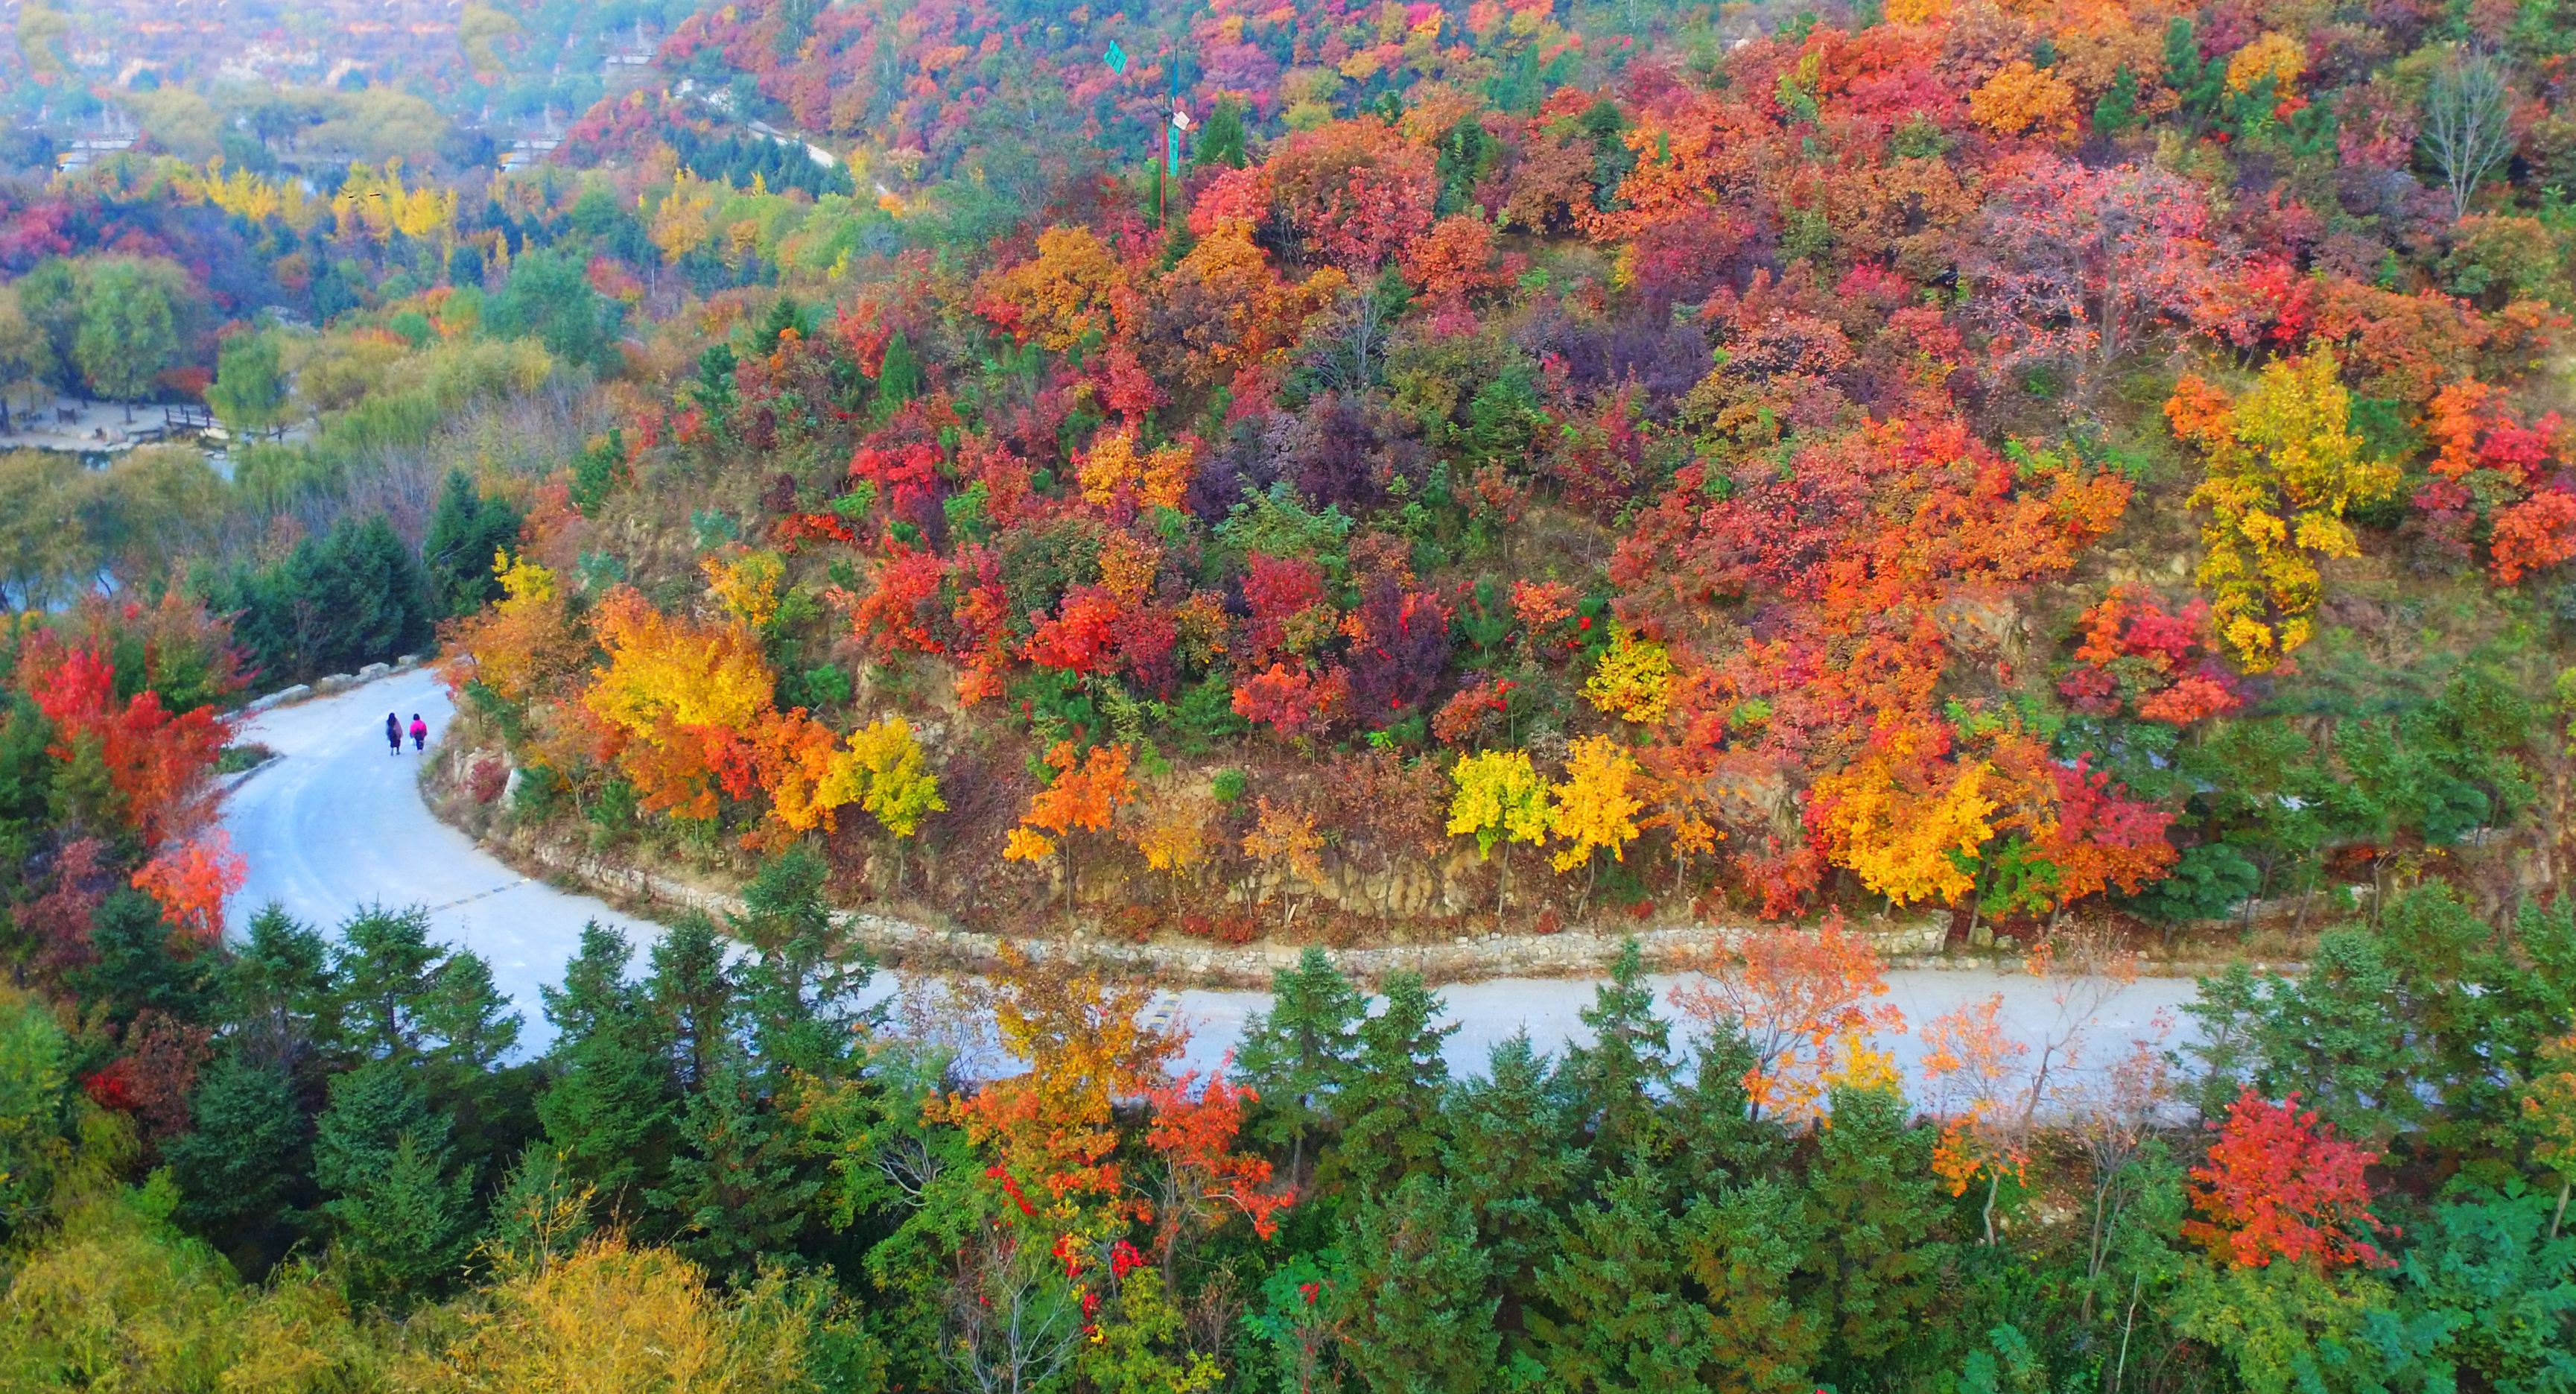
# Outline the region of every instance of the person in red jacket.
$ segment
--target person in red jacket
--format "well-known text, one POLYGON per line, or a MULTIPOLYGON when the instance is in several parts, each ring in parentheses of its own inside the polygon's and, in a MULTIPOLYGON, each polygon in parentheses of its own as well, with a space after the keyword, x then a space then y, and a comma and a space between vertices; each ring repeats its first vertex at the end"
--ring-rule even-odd
POLYGON ((409 729, 416 752, 425 750, 425 743, 428 727, 419 714, 415 713, 412 717, 409 729))

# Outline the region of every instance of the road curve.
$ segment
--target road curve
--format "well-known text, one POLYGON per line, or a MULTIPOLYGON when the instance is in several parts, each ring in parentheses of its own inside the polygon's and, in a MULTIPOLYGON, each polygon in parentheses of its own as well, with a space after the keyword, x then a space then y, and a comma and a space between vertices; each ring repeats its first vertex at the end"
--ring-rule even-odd
MULTIPOLYGON (((260 713, 246 723, 240 739, 267 745, 279 755, 228 794, 223 822, 250 869, 230 914, 236 932, 257 908, 273 902, 310 924, 336 926, 360 905, 426 906, 438 938, 481 955, 525 1019, 521 1050, 540 1050, 552 1033, 541 1013, 540 985, 557 982, 587 920, 619 925, 641 948, 659 937, 661 926, 521 875, 433 816, 418 793, 419 753, 389 754, 383 736, 385 714, 424 717, 435 741, 453 714, 446 691, 431 672, 393 675, 350 691, 260 713)), ((1593 998, 1591 982, 1561 979, 1500 979, 1445 987, 1449 1019, 1460 1025, 1447 1050, 1454 1069, 1475 1070, 1493 1045, 1524 1029, 1545 1049, 1580 1037, 1579 1011, 1593 998)), ((1889 1001, 1916 1024, 1995 994, 2004 1000, 1998 1017, 2009 1035, 2034 1044, 2054 1032, 2058 1010, 2045 985, 2026 976, 1981 970, 1891 971, 1889 1001)), ((2143 979, 2117 992, 2091 1020, 2086 1058, 2100 1062, 2176 1020, 2193 987, 2187 980, 2143 979)), ((1193 1027, 1188 1063, 1213 1068, 1231 1048, 1246 1018, 1266 1005, 1265 993, 1189 989, 1170 994, 1172 1012, 1193 1027)), ((1886 1040, 1910 1078, 1921 1054, 1918 1033, 1886 1040)))

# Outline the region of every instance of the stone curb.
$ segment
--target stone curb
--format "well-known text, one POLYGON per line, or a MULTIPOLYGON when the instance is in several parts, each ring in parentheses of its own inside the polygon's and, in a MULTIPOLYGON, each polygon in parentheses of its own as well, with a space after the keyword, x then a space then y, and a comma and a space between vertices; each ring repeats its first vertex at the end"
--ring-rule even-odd
POLYGON ((335 695, 395 674, 413 671, 421 665, 420 655, 402 655, 392 664, 377 663, 367 665, 354 674, 334 674, 317 679, 313 684, 296 684, 265 695, 248 702, 237 712, 236 716, 250 716, 276 707, 297 704, 317 697, 335 695))

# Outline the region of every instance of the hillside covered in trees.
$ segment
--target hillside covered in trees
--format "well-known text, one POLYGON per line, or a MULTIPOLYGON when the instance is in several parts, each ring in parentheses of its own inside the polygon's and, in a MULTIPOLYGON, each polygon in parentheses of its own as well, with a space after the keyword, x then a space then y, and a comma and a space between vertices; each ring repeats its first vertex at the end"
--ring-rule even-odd
POLYGON ((0 189, 0 434, 32 441, 77 400, 211 411, 221 442, 0 457, 0 1387, 153 1390, 1726 1391, 2556 1392, 2576 1384, 2576 908, 2564 900, 2576 669, 2572 20, 2541 0, 1875 0, 1853 5, 1586 3, 734 3, 699 10, 469 7, 455 35, 332 97, 175 68, 166 88, 91 71, 100 19, 21 6, 10 99, 134 111, 135 145, 0 189), (252 695, 434 647, 459 704, 431 795, 495 847, 554 848, 739 890, 741 909, 637 944, 595 926, 542 1001, 514 1006, 421 909, 356 905, 327 925, 248 905, 218 813, 252 695), (1451 1060, 1440 992, 1410 973, 1355 981, 1331 948, 1633 926, 1705 935, 1664 992, 1631 944, 1564 1047, 1451 1060), (1150 989, 1036 948, 1071 931, 1170 946, 1272 940, 1302 952, 1221 1068, 1191 1073, 1150 989), (2036 1037, 2005 1029, 2002 998, 1907 1022, 1871 943, 1890 919, 1937 921, 2047 1004, 2036 1037), (845 911, 863 908, 1000 937, 992 973, 885 993, 845 911), (2141 970, 2237 959, 2145 1040, 2097 1020, 2141 970), (503 171, 468 111, 596 98, 555 147, 503 171), (669 23, 641 82, 563 74, 645 20, 669 23))
POLYGON ((2576 549, 2555 343, 2566 297, 2545 22, 2308 7, 1910 6, 1842 18, 1520 8, 1164 13, 1095 22, 931 6, 888 28, 870 11, 717 10, 679 27, 662 57, 812 129, 854 136, 877 219, 818 266, 837 195, 730 222, 724 187, 672 166, 643 93, 594 111, 566 150, 631 186, 673 271, 714 253, 776 273, 776 295, 722 297, 654 339, 671 368, 530 515, 497 609, 453 635, 491 768, 522 775, 496 821, 707 868, 815 838, 844 888, 984 928, 1070 914, 1130 937, 1375 936, 1637 918, 1947 909, 1962 931, 2101 913, 2172 927, 2268 913, 2303 931, 2435 870, 2502 910, 2558 880, 2560 568, 2576 549))

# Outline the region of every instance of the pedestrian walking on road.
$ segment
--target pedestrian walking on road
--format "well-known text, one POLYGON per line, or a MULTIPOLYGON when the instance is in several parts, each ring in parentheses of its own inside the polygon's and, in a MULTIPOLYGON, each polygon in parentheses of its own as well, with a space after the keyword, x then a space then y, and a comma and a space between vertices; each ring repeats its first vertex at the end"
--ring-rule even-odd
POLYGON ((389 712, 386 718, 385 731, 392 754, 399 756, 403 733, 402 725, 397 714, 389 712))
POLYGON ((414 713, 409 728, 416 752, 425 750, 425 743, 428 727, 419 714, 414 713))

